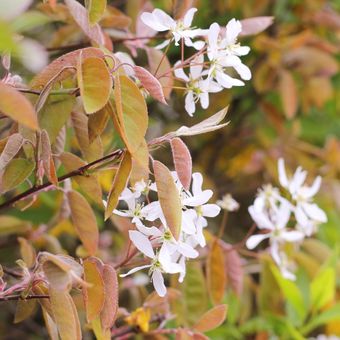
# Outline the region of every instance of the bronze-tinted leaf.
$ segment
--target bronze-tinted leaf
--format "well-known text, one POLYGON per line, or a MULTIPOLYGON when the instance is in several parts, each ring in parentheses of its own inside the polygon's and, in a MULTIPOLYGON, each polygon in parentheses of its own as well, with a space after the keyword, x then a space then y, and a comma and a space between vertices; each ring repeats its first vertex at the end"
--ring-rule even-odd
POLYGON ((71 297, 67 291, 62 291, 56 290, 50 287, 49 292, 51 306, 54 318, 57 325, 58 330, 61 340, 81 340, 81 331, 78 317, 74 303, 71 297))
POLYGON ((104 45, 104 37, 100 27, 97 23, 90 25, 88 15, 86 9, 78 2, 74 0, 65 0, 65 2, 70 11, 71 14, 76 22, 82 30, 86 36, 88 36, 91 40, 95 41, 99 45, 104 45))
POLYGON ((45 174, 49 181, 55 185, 56 187, 58 184, 58 180, 54 163, 52 155, 51 145, 48 134, 46 130, 41 131, 41 157, 45 174))
POLYGON ((102 273, 102 266, 99 261, 89 258, 83 262, 84 270, 84 280, 90 285, 87 287, 83 287, 83 294, 85 305, 87 321, 90 322, 99 316, 102 309, 104 305, 105 298, 105 290, 103 278, 102 273))
POLYGON ((33 107, 29 100, 21 93, 11 86, 4 83, 0 81, 0 111, 7 116, 21 124, 22 124, 33 130, 39 130, 37 116, 33 107))
POLYGON ((146 184, 147 183, 149 179, 149 172, 150 174, 149 165, 149 152, 148 147, 145 140, 143 142, 138 149, 134 154, 134 157, 132 161, 132 168, 130 178, 130 183, 132 187, 136 182, 143 180, 146 184))
POLYGON ((2 171, 6 166, 15 156, 18 153, 22 146, 24 142, 24 138, 19 133, 15 133, 11 135, 10 135, 1 154, 0 159, 0 171, 2 171))
POLYGON ((240 36, 256 35, 257 34, 263 31, 273 24, 274 17, 270 16, 259 16, 261 17, 257 17, 249 18, 241 20, 242 30, 240 34, 240 36))
POLYGON ((182 208, 180 196, 179 192, 169 169, 165 165, 158 161, 154 161, 153 166, 155 178, 158 194, 158 198, 168 226, 174 238, 177 240, 179 236, 181 230, 182 216, 182 208))
POLYGON ((295 115, 298 107, 298 96, 296 84, 291 72, 283 70, 280 75, 279 86, 279 93, 280 93, 283 106, 284 113, 288 119, 292 119, 295 115))
POLYGON ((35 250, 30 243, 26 239, 22 237, 18 237, 18 241, 20 246, 20 251, 21 257, 27 265, 29 268, 33 266, 35 262, 36 256, 35 250))
POLYGON ((118 287, 118 281, 117 274, 115 270, 112 266, 104 264, 103 268, 102 277, 103 277, 105 292, 105 299, 103 307, 100 315, 102 327, 105 329, 111 328, 114 324, 117 315, 118 309, 118 300, 119 296, 118 287))
POLYGON ((140 81, 142 85, 149 93, 153 98, 164 104, 167 104, 164 95, 163 91, 162 86, 158 79, 152 75, 149 71, 142 67, 138 66, 133 67, 135 74, 140 81))
POLYGON ((107 205, 105 211, 105 220, 111 216, 112 212, 116 207, 118 203, 119 197, 121 193, 125 188, 127 184, 131 170, 132 163, 131 156, 129 152, 125 152, 122 160, 116 174, 110 191, 108 195, 107 201, 107 205))
POLYGON ((71 283, 71 278, 68 272, 64 270, 54 263, 55 262, 49 261, 45 261, 42 267, 45 275, 51 287, 52 287, 57 290, 62 291, 68 291, 70 287, 71 283))
POLYGON ((121 136, 129 151, 133 155, 138 149, 143 141, 148 125, 148 114, 145 99, 136 85, 131 79, 126 76, 116 76, 115 79, 114 98, 116 109, 116 113, 120 130, 121 136))
POLYGON ((34 163, 26 159, 21 158, 17 158, 11 160, 6 167, 4 172, 2 178, 1 188, 2 192, 5 192, 15 188, 17 186, 27 179, 32 172, 34 168, 34 163))
POLYGON ((179 138, 175 138, 170 141, 172 151, 173 159, 176 171, 180 180, 182 184, 185 189, 189 190, 191 181, 192 173, 192 159, 189 150, 184 142, 179 138))
POLYGON ((224 321, 226 317, 227 311, 227 306, 225 305, 219 305, 214 307, 205 313, 198 321, 194 327, 194 329, 200 332, 206 332, 216 328, 220 326, 224 321))
POLYGON ((78 85, 80 89, 80 93, 82 97, 84 108, 87 113, 93 113, 103 108, 107 102, 108 102, 112 86, 112 80, 109 72, 105 63, 103 59, 100 58, 90 57, 83 60, 81 54, 77 68, 77 75, 78 85))
POLYGON ((20 233, 25 233, 31 229, 31 224, 28 222, 13 216, 1 215, 0 218, 0 235, 2 236, 20 233))
POLYGON ((207 276, 208 290, 210 294, 212 300, 214 304, 219 304, 223 299, 226 287, 227 278, 225 268, 225 261, 223 249, 219 244, 218 240, 214 240, 211 245, 207 259, 207 276))
POLYGON ((71 211, 71 215, 72 221, 75 227, 79 237, 88 253, 93 256, 96 253, 98 245, 99 235, 97 224, 95 216, 91 207, 84 197, 79 193, 75 191, 69 191, 67 195, 69 202, 71 211))
POLYGON ((107 103, 102 109, 90 115, 89 119, 88 120, 88 133, 89 143, 91 144, 94 140, 97 137, 101 135, 101 134, 104 130, 110 117, 109 105, 107 103))
POLYGON ((43 306, 42 308, 42 312, 46 328, 49 336, 51 340, 59 340, 58 331, 57 327, 54 321, 51 316, 48 312, 43 306))
POLYGON ((18 323, 30 317, 36 310, 37 305, 37 301, 33 299, 29 299, 31 300, 18 300, 15 313, 14 322, 14 323, 18 323))
POLYGON ((107 3, 107 0, 89 0, 88 5, 88 13, 90 25, 96 24, 102 17, 105 12, 107 3))

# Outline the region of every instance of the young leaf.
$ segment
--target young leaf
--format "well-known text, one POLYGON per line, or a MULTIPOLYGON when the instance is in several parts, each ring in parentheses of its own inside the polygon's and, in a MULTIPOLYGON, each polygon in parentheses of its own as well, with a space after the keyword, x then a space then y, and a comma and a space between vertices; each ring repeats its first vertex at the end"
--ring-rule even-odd
POLYGON ((295 115, 298 107, 298 93, 295 81, 291 73, 291 72, 283 70, 280 75, 279 87, 279 91, 285 115, 288 119, 292 119, 295 115))
POLYGON ((39 128, 36 114, 32 105, 28 99, 22 94, 14 88, 0 81, 0 111, 7 116, 21 124, 22 124, 33 130, 38 130, 39 128))
POLYGON ((68 291, 70 287, 72 281, 70 276, 67 271, 63 270, 60 266, 51 261, 45 261, 42 266, 43 270, 44 273, 51 287, 56 290, 61 291, 68 291))
POLYGON ((90 255, 94 255, 96 253, 98 245, 99 235, 97 224, 95 216, 91 207, 84 197, 79 193, 75 191, 69 191, 67 195, 69 202, 71 211, 71 215, 72 221, 75 227, 81 241, 86 249, 90 255))
POLYGON ((0 157, 0 171, 2 171, 6 166, 15 156, 18 153, 22 146, 24 142, 24 138, 18 133, 13 133, 7 140, 7 142, 0 157))
POLYGON ((28 222, 13 216, 1 215, 0 218, 0 234, 2 237, 8 235, 14 234, 25 233, 31 230, 31 224, 28 222))
POLYGON ((107 201, 107 205, 105 211, 105 220, 111 216, 112 212, 116 207, 118 203, 119 197, 121 193, 125 188, 127 184, 131 170, 132 165, 131 156, 129 152, 125 152, 119 167, 116 174, 110 191, 108 195, 107 201))
POLYGON ((81 331, 78 317, 74 303, 71 297, 67 291, 59 291, 54 289, 50 287, 49 290, 50 301, 53 314, 58 330, 61 340, 81 340, 81 331))
POLYGON ((175 138, 170 141, 175 168, 179 178, 182 184, 185 189, 189 190, 191 181, 192 173, 192 159, 189 150, 184 142, 179 138, 175 138))
POLYGON ((226 287, 227 277, 226 278, 225 263, 224 252, 217 239, 212 242, 212 243, 207 259, 207 276, 208 290, 210 294, 212 300, 215 305, 220 304, 223 299, 226 287))
POLYGON ((15 324, 25 320, 31 316, 36 310, 37 305, 37 301, 33 299, 29 300, 18 300, 15 313, 14 322, 15 324))
POLYGON ((34 168, 34 163, 26 159, 21 158, 17 158, 11 160, 6 167, 3 174, 2 179, 1 188, 2 192, 5 192, 15 188, 17 186, 23 182, 29 177, 32 172, 34 168))
POLYGON ((77 68, 77 78, 78 84, 82 98, 85 111, 89 114, 98 111, 104 107, 107 102, 108 102, 112 86, 112 80, 109 72, 103 59, 92 57, 87 58, 83 60, 81 54, 77 68))
POLYGON ((86 36, 88 36, 91 40, 95 41, 99 45, 104 45, 104 36, 100 26, 96 23, 91 26, 89 22, 88 15, 86 9, 78 2, 74 0, 64 0, 71 14, 76 22, 82 30, 86 36))
POLYGON ((241 36, 255 35, 263 31, 273 24, 274 17, 270 16, 259 16, 261 17, 257 17, 249 18, 241 20, 242 30, 240 33, 240 37, 241 36))
POLYGON ((46 177, 48 178, 50 182, 54 184, 56 187, 58 184, 58 180, 55 167, 54 164, 53 158, 52 156, 51 145, 48 134, 44 129, 41 133, 41 156, 46 177))
POLYGON ((104 329, 108 329, 113 326, 117 315, 118 309, 118 297, 119 299, 118 282, 117 273, 113 267, 105 264, 103 267, 102 277, 103 277, 105 292, 105 299, 103 307, 100 315, 101 323, 104 329))
POLYGON ((134 157, 132 161, 132 168, 130 178, 130 183, 132 186, 137 182, 142 180, 146 183, 148 182, 149 178, 149 152, 148 147, 146 143, 146 141, 143 141, 138 150, 134 153, 134 157))
POLYGON ((198 321, 194 327, 194 329, 200 332, 207 332, 220 326, 224 321, 226 317, 227 310, 227 306, 225 305, 219 305, 214 307, 205 313, 198 321))
POLYGON ((162 86, 158 79, 152 75, 149 71, 142 67, 138 66, 133 67, 135 74, 140 81, 142 85, 149 93, 153 98, 164 104, 168 104, 167 103, 165 99, 163 91, 162 86))
POLYGON ((83 262, 84 270, 84 280, 90 285, 87 287, 83 287, 83 296, 85 305, 87 320, 89 323, 97 317, 98 317, 104 305, 105 297, 105 290, 103 278, 102 273, 102 266, 100 262, 96 259, 88 258, 83 262))
POLYGON ((35 262, 36 256, 35 250, 31 244, 26 239, 22 237, 18 237, 18 239, 17 239, 20 246, 20 251, 21 257, 27 265, 29 268, 33 266, 35 262))
POLYGON ((107 4, 107 0, 89 0, 88 7, 88 11, 89 21, 91 25, 93 25, 97 23, 102 17, 105 12, 107 4))
POLYGON ((88 121, 88 133, 89 143, 91 144, 94 140, 97 137, 101 135, 105 128, 110 117, 109 105, 107 103, 102 109, 90 115, 88 121))
POLYGON ((68 78, 75 70, 81 53, 83 59, 90 57, 95 57, 100 58, 104 57, 104 54, 99 48, 89 47, 83 49, 79 49, 63 55, 56 59, 42 70, 38 75, 34 77, 31 83, 31 87, 35 89, 40 89, 45 87, 53 78, 55 82, 61 81, 68 78), (61 71, 64 69, 62 73, 61 71), (55 76, 58 75, 58 77, 55 76))
POLYGON ((225 264, 227 276, 227 282, 230 282, 231 287, 238 296, 241 296, 243 289, 243 281, 244 273, 242 265, 242 260, 240 256, 236 250, 231 248, 231 246, 227 244, 228 248, 224 248, 222 243, 223 250, 225 255, 225 264))
POLYGON ((176 185, 169 169, 165 165, 158 161, 154 161, 153 164, 154 173, 156 185, 157 186, 158 196, 162 210, 168 226, 174 238, 177 240, 180 234, 182 221, 182 209, 180 195, 176 185))
POLYGON ((126 76, 117 76, 115 77, 114 98, 117 118, 120 129, 121 137, 132 155, 137 151, 143 141, 148 125, 148 114, 145 99, 136 85, 131 79, 126 76))
MULTIPOLYGON (((56 324, 52 318, 50 313, 42 306, 42 312, 46 328, 49 336, 51 340, 59 340, 58 331, 56 324)), ((42 300, 44 299, 39 299, 42 300)))

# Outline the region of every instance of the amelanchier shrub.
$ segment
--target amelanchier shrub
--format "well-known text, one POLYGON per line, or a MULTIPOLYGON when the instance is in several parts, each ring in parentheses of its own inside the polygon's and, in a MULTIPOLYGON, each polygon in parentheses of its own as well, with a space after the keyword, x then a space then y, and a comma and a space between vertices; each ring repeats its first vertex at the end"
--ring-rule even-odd
MULTIPOLYGON (((204 109, 209 108, 209 94, 227 90, 251 80, 251 70, 242 62, 242 57, 250 53, 250 48, 241 44, 242 31, 246 29, 247 35, 259 33, 271 25, 272 17, 254 17, 243 21, 232 19, 223 27, 215 23, 201 29, 193 25, 196 8, 190 8, 190 2, 178 3, 175 18, 149 4, 133 18, 136 34, 126 28, 131 19, 104 1, 86 1, 86 8, 75 0, 51 1, 39 5, 34 15, 44 14, 45 19, 65 23, 63 35, 77 36, 79 41, 87 41, 86 46, 71 46, 72 51, 61 55, 40 71, 36 71, 47 59, 42 45, 21 35, 20 26, 9 30, 8 45, 1 46, 4 75, 0 83, 0 109, 6 135, 0 142, 1 192, 5 195, 0 206, 2 211, 14 207, 22 211, 29 211, 39 197, 46 192, 56 191, 61 202, 59 212, 42 227, 35 228, 17 217, 6 215, 0 216, 1 228, 11 233, 25 229, 19 240, 21 259, 17 261, 18 268, 3 268, 1 272, 0 300, 17 300, 15 322, 23 321, 34 313, 36 305, 40 306, 48 334, 53 339, 81 339, 84 331, 91 329, 97 339, 134 338, 137 333, 147 333, 150 338, 161 339, 167 336, 183 339, 205 339, 205 333, 221 325, 226 318, 227 306, 224 302, 226 282, 230 280, 235 293, 240 295, 242 291, 242 260, 237 251, 242 248, 252 250, 265 239, 269 239, 269 254, 265 260, 300 323, 287 326, 287 338, 301 339, 328 319, 318 320, 316 312, 328 302, 328 296, 322 295, 323 281, 335 277, 331 263, 312 284, 312 309, 304 308, 303 297, 294 282, 296 264, 290 255, 292 247, 297 250, 303 239, 313 236, 319 225, 327 221, 326 215, 312 199, 320 188, 321 178, 317 177, 311 186, 304 184, 308 173, 299 167, 292 177, 287 176, 283 159, 278 160, 278 174, 282 190, 268 184, 259 189, 256 199, 248 210, 255 223, 242 243, 231 245, 222 240, 227 213, 238 209, 239 205, 228 193, 218 202, 211 202, 213 191, 203 188, 203 174, 192 171, 191 154, 182 137, 192 137, 224 128, 228 123, 223 121, 227 113, 227 107, 199 123, 181 127, 164 135, 146 139, 149 122, 149 111, 153 101, 167 106, 173 88, 185 93, 185 111, 193 117, 198 104, 204 109), (117 224, 125 243, 122 254, 106 255, 101 250, 106 235, 98 230, 98 219, 102 222, 109 219, 117 224), (67 254, 57 238, 47 232, 57 225, 71 231, 81 244, 74 253, 67 254), (119 296, 128 294, 129 287, 136 293, 135 287, 151 293, 133 313, 119 306, 119 296), (27 85, 21 76, 12 72, 11 58, 37 74, 27 85), (201 301, 190 298, 190 294, 206 284, 212 306, 209 310, 201 306, 207 292, 200 296, 201 301), (154 158, 153 152, 161 147, 172 156, 173 164, 170 168, 154 158), (224 221, 217 235, 208 229, 209 221, 219 215, 224 210, 224 221), (111 186, 104 198, 100 181, 101 173, 114 173, 111 186), (171 65, 167 56, 170 49, 179 49, 181 59, 171 65), (22 56, 28 44, 28 57, 35 53, 36 58, 29 62, 22 56), (117 40, 125 49, 113 52, 113 44, 117 40), (192 311, 185 323, 181 321, 187 307, 192 311), (200 263, 205 263, 206 283, 200 263), (184 296, 179 296, 182 284, 186 290, 184 296)), ((31 3, 26 0, 10 4, 13 12, 3 23, 21 15, 31 3)), ((35 22, 31 11, 31 16, 15 22, 29 25, 35 22)))

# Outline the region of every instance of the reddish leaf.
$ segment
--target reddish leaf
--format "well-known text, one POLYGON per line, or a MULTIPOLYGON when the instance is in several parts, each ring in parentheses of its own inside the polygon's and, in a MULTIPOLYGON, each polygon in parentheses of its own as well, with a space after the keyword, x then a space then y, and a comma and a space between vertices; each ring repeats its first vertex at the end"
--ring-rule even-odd
POLYGON ((15 156, 18 153, 22 146, 24 142, 24 138, 18 133, 13 133, 7 140, 6 144, 0 157, 0 171, 2 171, 6 166, 15 156))
POLYGON ((288 119, 292 119, 295 115, 297 110, 298 104, 298 95, 295 81, 291 73, 287 71, 283 70, 280 75, 279 90, 281 97, 282 102, 284 111, 285 114, 288 119))
POLYGON ((58 184, 58 180, 54 163, 52 156, 51 145, 48 134, 47 134, 46 130, 43 130, 41 134, 41 156, 45 173, 50 182, 57 186, 58 184))
POLYGON ((175 138, 170 141, 171 146, 174 163, 176 171, 180 180, 182 184, 185 189, 189 190, 191 181, 192 173, 192 159, 189 150, 184 142, 179 138, 175 138))
POLYGON ((74 0, 65 0, 65 2, 70 11, 71 14, 76 22, 82 30, 90 39, 94 41, 99 45, 104 45, 104 38, 103 33, 99 25, 96 22, 94 25, 90 25, 87 11, 80 3, 74 0))
POLYGON ((33 107, 29 100, 22 94, 14 88, 0 81, 0 111, 7 116, 21 124, 22 124, 34 130, 39 130, 37 116, 33 107))
POLYGON ((268 16, 260 16, 262 17, 257 17, 249 18, 241 20, 242 28, 240 35, 241 36, 255 35, 263 31, 273 24, 274 17, 268 16))
POLYGON ((177 240, 180 234, 182 221, 182 209, 180 196, 176 185, 169 169, 165 165, 158 161, 154 161, 153 166, 158 195, 161 207, 168 226, 174 238, 177 240))
POLYGON ((132 168, 130 176, 130 183, 132 186, 137 182, 142 180, 146 183, 148 182, 149 178, 149 152, 148 147, 145 140, 143 142, 138 149, 133 155, 134 157, 132 161, 132 168))
POLYGON ((139 66, 134 66, 134 70, 137 77, 141 82, 142 86, 146 89, 153 98, 164 104, 168 104, 167 103, 165 99, 163 91, 162 86, 158 79, 154 77, 151 73, 144 68, 139 66))
POLYGON ((216 328, 220 326, 224 321, 226 317, 227 310, 227 306, 225 305, 219 305, 214 307, 205 313, 198 321, 194 327, 194 329, 200 332, 207 332, 216 328))

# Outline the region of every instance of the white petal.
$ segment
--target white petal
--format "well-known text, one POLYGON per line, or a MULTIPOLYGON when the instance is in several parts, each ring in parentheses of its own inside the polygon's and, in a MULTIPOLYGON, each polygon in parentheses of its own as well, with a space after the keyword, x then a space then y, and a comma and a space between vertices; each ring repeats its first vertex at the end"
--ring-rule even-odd
POLYGON ((199 97, 200 98, 200 102, 203 109, 207 109, 209 105, 209 96, 208 92, 202 92, 199 97))
POLYGON ((267 229, 272 230, 275 228, 273 224, 268 217, 268 216, 261 211, 257 211, 254 206, 250 206, 248 209, 249 212, 252 218, 260 229, 267 229))
POLYGON ((182 283, 185 277, 186 273, 185 257, 182 256, 179 261, 179 265, 182 267, 182 271, 179 276, 178 280, 181 284, 182 283))
POLYGON ((170 39, 167 39, 165 40, 161 43, 155 46, 155 49, 160 50, 167 46, 168 46, 171 41, 170 39))
POLYGON ((218 205, 214 204, 206 204, 201 207, 202 211, 202 215, 206 217, 215 217, 220 213, 221 209, 218 205))
POLYGON ((197 215, 194 209, 189 209, 182 212, 182 231, 188 234, 193 234, 197 231, 196 230, 194 222, 194 219, 197 215))
POLYGON ((298 224, 300 224, 302 226, 306 226, 308 223, 308 218, 301 206, 299 203, 296 207, 294 212, 296 220, 297 220, 298 224))
POLYGON ((202 191, 203 177, 201 173, 197 172, 194 172, 192 176, 192 189, 193 195, 199 195, 202 191))
POLYGON ((157 20, 155 20, 153 13, 145 12, 140 16, 140 17, 143 23, 151 28, 156 31, 165 31, 169 30, 169 27, 166 26, 157 20))
POLYGON ((181 272, 182 269, 181 266, 176 263, 172 262, 172 260, 167 247, 163 245, 160 250, 158 257, 159 261, 161 264, 164 271, 168 273, 177 273, 181 272))
POLYGON ((140 270, 147 269, 145 268, 149 268, 151 267, 151 263, 150 265, 145 265, 137 267, 136 267, 132 269, 126 273, 125 274, 121 274, 118 276, 122 277, 122 278, 132 274, 140 270))
POLYGON ((251 72, 249 68, 245 65, 241 63, 235 66, 234 67, 237 72, 241 77, 242 79, 246 80, 250 80, 251 78, 251 72))
POLYGON ((185 15, 183 19, 184 28, 185 27, 190 27, 192 23, 194 14, 196 13, 197 9, 198 8, 192 8, 188 10, 185 15))
POLYGON ((147 227, 139 220, 137 220, 135 224, 136 224, 136 228, 142 233, 147 236, 161 237, 163 234, 159 229, 153 226, 154 227, 147 227))
POLYGON ((230 88, 234 86, 244 86, 244 83, 241 81, 235 78, 233 78, 226 74, 220 71, 217 71, 216 74, 216 79, 219 84, 225 88, 230 88))
POLYGON ((193 93, 192 91, 189 91, 186 96, 185 99, 185 108, 187 112, 190 116, 193 116, 193 112, 194 113, 196 108, 195 105, 193 93))
POLYGON ((324 223, 327 222, 327 217, 324 211, 318 207, 318 205, 314 203, 303 203, 301 204, 303 208, 303 209, 308 216, 309 217, 314 220, 318 222, 324 223))
POLYGON ((235 47, 233 48, 233 52, 237 54, 235 55, 242 56, 247 55, 250 51, 250 47, 246 46, 238 46, 240 47, 235 47))
POLYGON ((203 68, 204 57, 202 53, 201 55, 195 58, 190 64, 190 70, 191 78, 193 79, 197 79, 201 77, 201 75, 203 68))
POLYGON ((321 181, 322 181, 320 176, 317 176, 313 183, 311 187, 307 188, 304 188, 304 196, 307 198, 312 198, 319 190, 321 185, 321 181))
POLYGON ((180 61, 179 61, 175 63, 174 68, 175 66, 174 72, 175 76, 180 79, 186 82, 189 82, 190 79, 189 78, 185 73, 183 69, 184 68, 177 68, 175 67, 181 63, 180 61))
POLYGON ((246 242, 246 247, 249 249, 253 249, 261 242, 266 239, 270 237, 271 234, 269 232, 268 234, 264 234, 254 235, 250 236, 246 242))
POLYGON ((187 244, 183 242, 180 242, 178 247, 178 251, 184 256, 188 258, 194 258, 198 257, 199 254, 194 248, 187 244))
POLYGON ((307 176, 307 172, 302 170, 301 166, 300 168, 299 166, 296 170, 292 179, 289 186, 289 190, 291 194, 294 194, 301 189, 301 187, 303 184, 307 176))
POLYGON ((286 174, 285 167, 284 159, 282 158, 281 157, 278 161, 278 169, 279 181, 283 188, 288 188, 289 183, 288 178, 286 174))
POLYGON ((186 198, 182 200, 183 205, 194 206, 192 207, 200 206, 204 204, 209 201, 213 194, 212 190, 208 190, 210 189, 206 190, 205 190, 198 194, 194 196, 186 198))
POLYGON ((276 224, 278 229, 282 229, 285 228, 289 220, 291 213, 290 205, 287 203, 285 202, 281 203, 281 204, 277 213, 277 219, 276 224))
POLYGON ((143 217, 149 221, 153 221, 159 218, 163 217, 163 213, 159 201, 155 201, 145 206, 141 209, 141 214, 143 217))
POLYGON ((156 21, 160 24, 165 25, 163 26, 168 28, 166 29, 171 29, 176 27, 176 21, 172 18, 166 13, 162 10, 158 9, 155 9, 152 13, 153 16, 155 21, 156 21))
POLYGON ((152 279, 153 285, 158 295, 162 297, 166 295, 167 290, 165 285, 164 283, 164 279, 161 272, 162 271, 155 269, 152 274, 152 279))
POLYGON ((240 33, 242 30, 242 26, 239 20, 235 20, 234 18, 230 20, 226 26, 226 38, 229 44, 234 44, 236 41, 237 37, 240 33))
POLYGON ((141 232, 133 230, 130 230, 129 233, 130 240, 131 240, 137 249, 147 256, 151 258, 154 258, 155 256, 152 245, 149 239, 144 235, 141 232))
POLYGON ((220 30, 220 26, 216 23, 212 23, 214 24, 211 24, 209 29, 208 36, 209 48, 214 49, 216 48, 217 44, 217 42, 220 30))
POLYGON ((300 231, 285 231, 280 234, 281 238, 288 242, 297 242, 303 240, 304 236, 304 234, 300 231))

